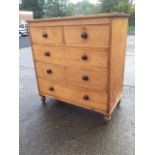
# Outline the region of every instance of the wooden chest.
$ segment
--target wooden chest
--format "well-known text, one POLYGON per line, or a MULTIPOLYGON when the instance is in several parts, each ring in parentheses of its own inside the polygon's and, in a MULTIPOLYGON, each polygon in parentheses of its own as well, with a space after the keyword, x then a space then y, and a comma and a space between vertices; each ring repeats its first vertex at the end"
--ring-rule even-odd
POLYGON ((39 93, 44 104, 46 96, 52 98, 64 101, 68 103, 96 111, 104 114, 104 117, 106 121, 110 120, 112 112, 121 99, 123 82, 124 67, 126 44, 126 40, 128 25, 128 14, 122 14, 114 13, 110 14, 104 14, 84 16, 69 17, 35 20, 28 21, 32 48, 37 81, 38 85, 39 93))

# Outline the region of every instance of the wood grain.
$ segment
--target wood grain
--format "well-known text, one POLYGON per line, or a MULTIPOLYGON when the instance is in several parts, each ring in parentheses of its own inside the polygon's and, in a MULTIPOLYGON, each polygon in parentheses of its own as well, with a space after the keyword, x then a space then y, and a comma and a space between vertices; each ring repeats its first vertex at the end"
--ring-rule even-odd
POLYGON ((105 24, 109 24, 110 22, 111 21, 107 18, 103 18, 97 19, 96 18, 89 20, 91 19, 84 18, 83 19, 69 20, 52 20, 52 21, 50 20, 32 21, 33 22, 29 21, 29 26, 32 27, 48 26, 63 26, 70 25, 74 26, 81 25, 85 25, 89 24, 90 25, 94 25, 99 24, 97 25, 103 24, 101 25, 105 24))
POLYGON ((117 18, 112 20, 111 45, 111 47, 109 59, 110 62, 109 67, 109 78, 110 83, 109 86, 110 100, 109 107, 109 112, 113 109, 113 105, 114 107, 116 103, 117 104, 120 99, 122 93, 123 85, 124 66, 125 59, 126 41, 127 31, 128 19, 117 18))
POLYGON ((32 48, 39 93, 40 95, 61 100, 68 103, 103 113, 108 118, 110 118, 112 113, 122 96, 123 86, 124 64, 125 60, 126 38, 127 34, 128 14, 114 14, 106 14, 89 16, 56 18, 50 19, 29 21, 30 37, 32 48), (82 39, 81 35, 83 32, 87 33, 87 37, 82 39), (47 33, 49 37, 42 37, 42 33, 47 33))
POLYGON ((84 20, 88 19, 89 21, 89 22, 94 19, 98 19, 100 20, 106 18, 116 18, 120 17, 125 18, 129 17, 129 14, 121 13, 100 13, 102 14, 88 15, 73 16, 57 17, 47 18, 41 19, 29 20, 27 21, 31 23, 36 22, 40 22, 53 21, 51 22, 56 21, 56 22, 60 21, 64 21, 63 22, 67 20, 68 22, 68 20, 73 21, 75 20, 76 21, 80 19, 80 20, 84 19, 84 20))
POLYGON ((107 93, 106 93, 103 91, 95 91, 88 89, 73 87, 74 86, 63 85, 54 81, 50 81, 42 79, 39 78, 39 85, 41 92, 42 92, 51 96, 63 98, 63 99, 68 100, 74 103, 74 102, 77 103, 85 105, 99 109, 104 110, 106 110, 107 102, 107 93), (85 95, 87 95, 89 96, 89 100, 83 100, 83 96, 85 95), (54 89, 54 91, 50 91, 48 88, 52 86, 54 89))
POLYGON ((74 86, 79 87, 87 88, 95 90, 107 91, 107 86, 108 72, 101 69, 95 69, 97 70, 89 69, 85 69, 78 67, 72 66, 74 67, 68 66, 56 65, 52 64, 48 64, 37 62, 36 61, 36 65, 37 73, 38 77, 45 79, 59 82, 63 84, 70 85, 74 86), (84 76, 88 76, 88 80, 86 80, 86 81, 81 78, 84 76), (50 72, 52 73, 47 73, 48 70, 52 71, 50 72))
POLYGON ((108 63, 108 48, 84 48, 78 47, 80 48, 72 47, 60 47, 62 46, 57 47, 53 46, 49 46, 33 45, 33 47, 34 59, 37 61, 48 63, 56 64, 67 65, 73 66, 74 65, 86 68, 102 68, 107 69, 108 63), (87 60, 82 60, 80 56, 87 55, 87 60), (50 56, 46 56, 44 55, 47 50, 50 54, 50 56))
POLYGON ((63 44, 63 38, 62 27, 58 26, 59 27, 30 27, 30 30, 32 42, 33 43, 48 45, 59 45, 63 44), (47 35, 47 38, 44 38, 42 35, 43 33, 47 33, 48 37, 47 35))
POLYGON ((65 102, 63 103, 65 104, 69 104, 77 106, 83 108, 97 112, 101 113, 105 115, 110 115, 105 111, 107 110, 103 110, 99 108, 94 107, 90 107, 89 105, 84 104, 80 104, 77 102, 73 102, 69 100, 63 99, 65 98, 57 97, 53 96, 43 92, 41 92, 41 94, 46 96, 47 97, 57 100, 62 101, 61 103, 65 102))
POLYGON ((82 26, 64 26, 64 34, 66 45, 72 45, 88 47, 91 45, 91 47, 109 47, 109 25, 86 25, 82 26), (87 33, 88 37, 85 39, 81 37, 81 33, 83 32, 87 33), (101 34, 103 35, 100 35, 101 34))

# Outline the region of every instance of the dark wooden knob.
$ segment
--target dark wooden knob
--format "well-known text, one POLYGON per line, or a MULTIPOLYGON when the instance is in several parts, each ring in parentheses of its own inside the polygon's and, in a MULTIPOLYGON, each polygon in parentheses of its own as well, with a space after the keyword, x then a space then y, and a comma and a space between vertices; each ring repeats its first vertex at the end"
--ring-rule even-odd
POLYGON ((47 50, 44 54, 46 56, 50 56, 50 54, 47 50))
POLYGON ((82 32, 81 35, 81 37, 85 39, 88 38, 88 34, 86 32, 82 32))
POLYGON ((42 37, 47 38, 48 36, 48 35, 45 31, 43 34, 42 32, 42 37))
POLYGON ((50 86, 52 87, 49 87, 49 91, 54 91, 54 87, 50 86))
POLYGON ((89 100, 89 96, 88 95, 84 95, 83 98, 85 100, 89 100))
POLYGON ((88 59, 87 55, 82 55, 81 58, 83 60, 87 60, 88 59))
POLYGON ((46 73, 47 72, 49 74, 53 73, 52 72, 52 70, 51 69, 47 69, 46 73))
POLYGON ((83 80, 87 81, 88 80, 88 76, 87 75, 83 75, 82 78, 83 80))

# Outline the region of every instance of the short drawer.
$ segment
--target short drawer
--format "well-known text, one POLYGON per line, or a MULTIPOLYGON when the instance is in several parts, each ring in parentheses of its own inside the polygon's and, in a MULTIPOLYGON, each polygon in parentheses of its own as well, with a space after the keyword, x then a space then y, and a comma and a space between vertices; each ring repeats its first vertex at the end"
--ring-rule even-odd
POLYGON ((97 90, 102 90, 107 91, 107 83, 108 75, 107 71, 106 71, 99 69, 91 70, 93 69, 83 69, 83 68, 67 66, 57 65, 48 64, 36 62, 36 66, 37 72, 38 77, 46 79, 55 81, 69 85, 86 88, 97 90))
POLYGON ((62 27, 58 26, 59 27, 30 27, 30 31, 32 42, 37 44, 50 45, 59 45, 63 43, 63 38, 62 27))
POLYGON ((62 85, 59 83, 53 82, 55 81, 50 81, 38 78, 40 79, 38 79, 40 91, 41 94, 51 96, 58 97, 58 99, 64 99, 69 101, 70 102, 74 103, 83 104, 88 106, 94 108, 102 110, 106 110, 107 108, 107 93, 106 93, 102 91, 94 91, 87 89, 62 85))
POLYGON ((49 63, 67 65, 73 65, 82 66, 86 68, 102 68, 107 69, 108 65, 108 48, 84 48, 62 47, 57 47, 45 46, 33 45, 34 60, 39 61, 49 63))
POLYGON ((65 41, 66 45, 73 46, 73 45, 76 46, 95 47, 109 47, 109 38, 110 26, 108 25, 86 25, 84 26, 64 26, 64 31, 65 41))

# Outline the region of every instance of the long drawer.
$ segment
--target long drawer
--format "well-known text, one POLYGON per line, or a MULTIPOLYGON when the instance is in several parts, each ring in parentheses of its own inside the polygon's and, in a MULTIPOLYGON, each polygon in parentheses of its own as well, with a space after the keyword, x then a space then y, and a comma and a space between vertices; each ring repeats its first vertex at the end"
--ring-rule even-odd
POLYGON ((87 89, 75 87, 70 86, 66 85, 62 85, 53 81, 43 80, 45 79, 38 78, 40 92, 44 95, 46 94, 47 95, 56 97, 60 99, 62 99, 61 98, 69 101, 69 102, 81 104, 86 105, 90 107, 95 108, 102 110, 106 110, 107 108, 107 93, 106 93, 103 91, 93 91, 89 89, 87 89))
POLYGON ((49 80, 57 81, 61 83, 74 86, 87 88, 96 90, 100 90, 107 91, 107 86, 108 72, 101 69, 94 69, 96 70, 88 69, 84 69, 79 67, 71 66, 64 66, 60 65, 48 64, 44 63, 36 62, 36 68, 38 77, 43 78, 49 80))
POLYGON ((83 26, 64 26, 64 33, 65 41, 66 45, 73 46, 73 45, 77 46, 94 47, 109 47, 110 31, 110 26, 108 25, 85 25, 83 26))
POLYGON ((70 65, 75 65, 82 66, 86 68, 90 68, 94 67, 99 68, 103 68, 107 69, 108 65, 108 48, 84 48, 62 47, 44 46, 37 45, 33 45, 33 47, 34 59, 38 61, 43 62, 55 64, 70 65))

